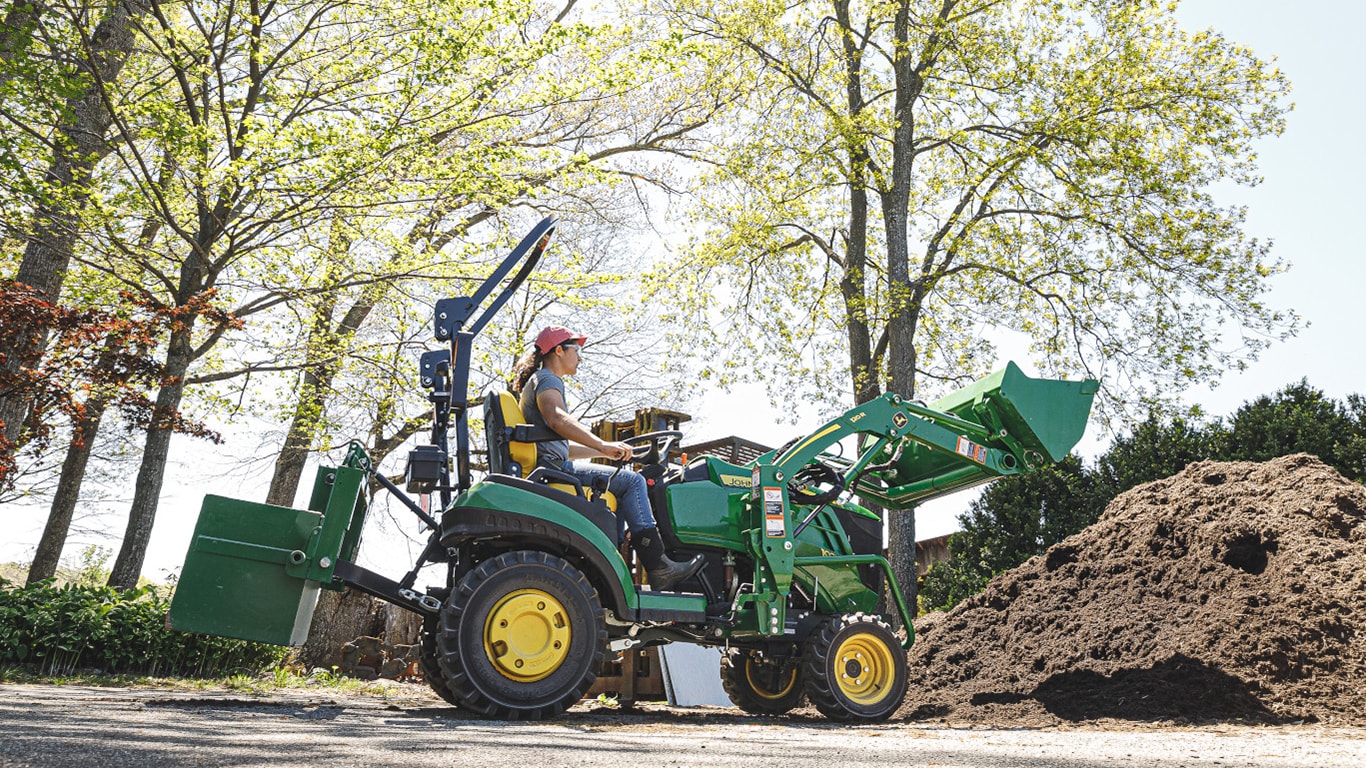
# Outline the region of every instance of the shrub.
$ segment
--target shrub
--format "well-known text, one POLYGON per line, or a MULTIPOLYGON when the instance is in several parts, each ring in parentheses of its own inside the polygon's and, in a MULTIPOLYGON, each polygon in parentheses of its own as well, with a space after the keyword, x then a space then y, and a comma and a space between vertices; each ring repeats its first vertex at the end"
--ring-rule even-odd
POLYGON ((22 664, 34 667, 42 674, 65 674, 78 669, 97 669, 103 672, 160 676, 220 676, 232 670, 260 671, 283 660, 288 649, 266 644, 168 630, 165 619, 170 603, 170 589, 151 586, 126 591, 86 584, 55 585, 50 580, 19 589, 0 578, 0 664, 22 664))

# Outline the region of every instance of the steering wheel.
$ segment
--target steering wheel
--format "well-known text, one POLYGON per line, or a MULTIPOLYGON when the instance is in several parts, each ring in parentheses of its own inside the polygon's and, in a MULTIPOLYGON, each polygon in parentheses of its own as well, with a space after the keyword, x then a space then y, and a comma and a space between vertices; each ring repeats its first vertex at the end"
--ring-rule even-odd
POLYGON ((633 447, 633 459, 647 465, 654 464, 660 464, 666 462, 670 451, 683 436, 681 431, 675 430, 663 430, 641 434, 621 440, 633 447))

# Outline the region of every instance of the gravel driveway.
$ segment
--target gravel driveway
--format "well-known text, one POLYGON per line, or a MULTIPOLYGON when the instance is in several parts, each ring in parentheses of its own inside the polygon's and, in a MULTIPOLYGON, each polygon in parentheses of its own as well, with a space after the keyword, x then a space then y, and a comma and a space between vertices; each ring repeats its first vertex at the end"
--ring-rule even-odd
POLYGON ((1366 764, 1366 730, 1309 726, 1253 727, 1226 725, 1183 727, 1116 724, 1062 729, 989 729, 917 724, 848 727, 816 719, 753 719, 723 708, 685 709, 646 704, 629 713, 584 704, 553 721, 527 724, 469 720, 421 693, 405 689, 389 697, 344 695, 331 692, 278 692, 257 696, 231 692, 18 685, 0 685, 0 767, 81 766, 92 768, 191 766, 484 766, 492 768, 687 766, 754 766, 759 759, 777 766, 1070 766, 1225 766, 1357 768, 1366 764))

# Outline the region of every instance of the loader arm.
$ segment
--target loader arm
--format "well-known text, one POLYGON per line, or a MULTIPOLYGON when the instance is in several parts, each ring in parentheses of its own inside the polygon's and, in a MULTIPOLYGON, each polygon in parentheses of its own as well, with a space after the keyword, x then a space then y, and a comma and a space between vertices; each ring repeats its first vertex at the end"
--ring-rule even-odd
POLYGON ((1077 382, 1029 378, 1012 362, 1005 369, 929 406, 888 393, 853 408, 788 447, 760 458, 756 464, 770 464, 777 474, 790 478, 807 465, 820 460, 828 449, 850 436, 860 435, 858 456, 843 472, 846 485, 861 495, 894 510, 907 510, 928 499, 1001 477, 1032 471, 1062 459, 1081 438, 1098 385, 1094 379, 1077 382))
POLYGON ((764 634, 780 634, 786 622, 786 604, 796 569, 821 565, 864 564, 877 566, 889 578, 892 598, 908 632, 905 643, 910 644, 910 614, 888 564, 880 555, 849 556, 826 552, 818 556, 797 553, 797 535, 829 502, 807 501, 815 497, 792 491, 791 483, 806 469, 820 464, 837 470, 839 491, 849 491, 894 510, 907 511, 926 500, 1001 477, 1033 471, 1063 458, 1082 437, 1098 385, 1094 379, 1075 382, 1030 378, 1011 362, 1002 370, 928 406, 889 393, 855 407, 787 446, 759 457, 752 464, 748 538, 755 557, 754 593, 741 596, 759 617, 755 629, 764 634), (858 455, 850 461, 827 452, 833 445, 857 436, 858 455))

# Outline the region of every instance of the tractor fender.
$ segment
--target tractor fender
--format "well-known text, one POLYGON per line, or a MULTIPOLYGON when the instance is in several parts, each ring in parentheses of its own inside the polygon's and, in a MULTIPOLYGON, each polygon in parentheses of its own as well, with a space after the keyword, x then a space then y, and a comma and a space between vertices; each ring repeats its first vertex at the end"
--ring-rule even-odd
MULTIPOLYGON (((568 559, 576 565, 596 588, 605 607, 624 620, 631 620, 636 611, 634 588, 627 588, 631 581, 624 562, 597 527, 577 521, 548 519, 544 512, 535 515, 506 509, 458 505, 450 507, 442 518, 440 542, 448 551, 471 541, 493 554, 520 549, 546 551, 568 559)), ((572 510, 562 506, 565 515, 577 515, 572 510)))

